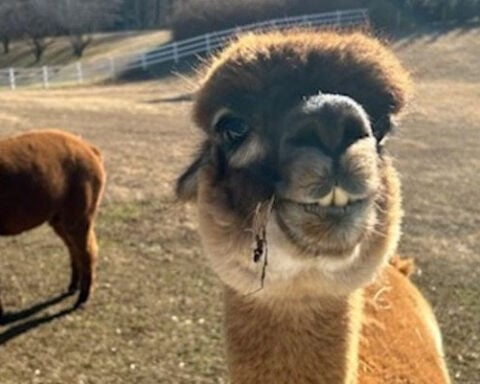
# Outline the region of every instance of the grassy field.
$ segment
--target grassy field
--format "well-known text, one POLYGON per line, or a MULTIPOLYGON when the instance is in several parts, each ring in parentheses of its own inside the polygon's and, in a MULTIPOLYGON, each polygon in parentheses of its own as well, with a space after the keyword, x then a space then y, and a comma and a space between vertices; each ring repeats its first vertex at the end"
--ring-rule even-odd
MULTIPOLYGON (((104 33, 94 35, 92 43, 87 47, 81 60, 83 62, 89 62, 99 60, 111 56, 126 55, 151 49, 170 40, 170 33, 167 31, 148 31, 150 32, 117 33, 104 33)), ((35 63, 35 58, 32 52, 32 46, 28 44, 27 40, 20 40, 12 42, 9 54, 0 53, 0 68, 6 68, 11 67, 20 68, 45 65, 65 65, 78 60, 72 53, 71 47, 67 38, 63 37, 58 37, 51 40, 42 58, 39 63, 35 63)))
MULTIPOLYGON (((97 223, 100 251, 97 289, 86 309, 74 312, 67 311, 75 299, 61 296, 69 282, 68 254, 47 226, 13 238, 0 238, 0 290, 8 320, 0 325, 0 380, 1 384, 48 383, 102 384, 125 383, 226 383, 223 348, 221 284, 210 270, 200 249, 193 208, 173 205, 172 184, 198 141, 198 134, 188 118, 190 103, 186 97, 192 87, 186 79, 166 78, 161 81, 119 86, 92 87, 65 90, 0 92, 0 135, 5 135, 41 127, 57 127, 80 134, 103 149, 108 173, 108 186, 97 223)), ((480 68, 477 60, 480 54, 480 30, 454 31, 441 35, 410 36, 395 42, 395 49, 415 76, 417 92, 396 136, 388 144, 403 178, 405 217, 400 253, 416 258, 418 268, 414 278, 434 306, 442 328, 451 373, 456 383, 475 384, 480 383, 480 205, 480 157, 477 152, 480 141, 480 68)))

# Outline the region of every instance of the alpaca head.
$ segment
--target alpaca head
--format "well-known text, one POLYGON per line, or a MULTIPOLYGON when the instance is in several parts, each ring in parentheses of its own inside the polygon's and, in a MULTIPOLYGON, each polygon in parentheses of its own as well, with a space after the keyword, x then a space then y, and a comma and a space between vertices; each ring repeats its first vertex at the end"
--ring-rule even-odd
POLYGON ((387 156, 381 149, 392 127, 392 118, 405 104, 408 77, 394 56, 378 41, 359 33, 307 32, 248 34, 232 44, 213 60, 203 77, 194 107, 194 120, 207 136, 196 159, 179 179, 176 193, 183 200, 195 200, 198 205, 202 241, 217 273, 227 284, 243 293, 251 292, 258 288, 264 266, 253 258, 254 238, 252 231, 258 205, 272 199, 272 210, 266 222, 266 238, 269 258, 265 273, 264 287, 258 295, 293 293, 310 289, 327 294, 345 294, 368 282, 395 249, 399 234, 400 216, 400 200, 398 180, 387 156))

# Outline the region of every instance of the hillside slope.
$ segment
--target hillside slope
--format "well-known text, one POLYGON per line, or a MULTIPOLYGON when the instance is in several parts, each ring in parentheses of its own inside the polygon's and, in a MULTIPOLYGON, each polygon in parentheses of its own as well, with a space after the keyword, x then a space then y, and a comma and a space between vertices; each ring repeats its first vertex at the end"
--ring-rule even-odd
MULTIPOLYGON (((89 62, 112 56, 127 54, 149 50, 170 40, 170 33, 167 31, 153 31, 149 32, 107 33, 95 35, 91 44, 87 47, 80 61, 89 62)), ((73 53, 66 37, 59 37, 52 40, 52 44, 48 46, 40 63, 35 63, 34 56, 31 51, 31 47, 26 40, 21 40, 12 43, 10 54, 0 53, 0 68, 15 67, 19 68, 46 65, 64 65, 78 60, 71 54, 73 53)))

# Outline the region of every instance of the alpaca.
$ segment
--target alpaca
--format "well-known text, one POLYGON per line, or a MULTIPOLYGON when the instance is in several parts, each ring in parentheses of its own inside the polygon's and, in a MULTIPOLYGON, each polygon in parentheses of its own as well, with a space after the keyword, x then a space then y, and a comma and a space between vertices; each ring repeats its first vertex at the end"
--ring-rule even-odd
POLYGON ((105 173, 100 152, 94 147, 74 135, 57 130, 37 130, 0 140, 0 236, 16 235, 47 222, 61 238, 69 250, 71 266, 71 275, 68 292, 73 293, 79 288, 79 294, 76 307, 87 301, 94 281, 97 253, 97 244, 93 224, 105 183, 105 173))
POLYGON ((178 179, 176 193, 179 201, 194 201, 197 205, 201 239, 213 268, 225 285, 225 328, 228 367, 232 384, 381 383, 449 383, 449 377, 443 355, 440 332, 430 306, 407 277, 412 264, 395 256, 402 214, 399 179, 383 146, 396 118, 409 97, 410 78, 391 51, 375 38, 359 32, 296 31, 250 34, 241 37, 217 55, 203 73, 194 106, 194 120, 207 136, 194 161, 178 179))

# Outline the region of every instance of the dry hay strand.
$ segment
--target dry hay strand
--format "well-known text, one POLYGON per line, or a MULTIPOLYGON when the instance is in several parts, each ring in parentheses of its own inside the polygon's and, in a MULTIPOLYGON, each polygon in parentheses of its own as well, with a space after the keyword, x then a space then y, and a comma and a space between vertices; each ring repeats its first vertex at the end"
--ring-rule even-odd
POLYGON ((258 203, 255 210, 251 231, 253 234, 253 241, 254 245, 253 254, 253 260, 255 264, 263 260, 262 269, 260 279, 260 288, 250 294, 253 294, 263 289, 266 275, 266 271, 268 264, 268 244, 266 232, 266 227, 272 212, 275 200, 275 196, 274 195, 268 200, 258 203))

